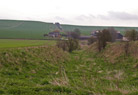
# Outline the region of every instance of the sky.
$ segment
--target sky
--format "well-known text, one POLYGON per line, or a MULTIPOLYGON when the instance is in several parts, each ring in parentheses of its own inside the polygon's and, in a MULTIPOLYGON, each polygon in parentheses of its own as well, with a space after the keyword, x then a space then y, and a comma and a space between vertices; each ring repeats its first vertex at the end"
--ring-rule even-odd
POLYGON ((134 26, 138 27, 138 0, 0 0, 0 19, 4 19, 21 20, 33 20, 37 21, 50 22, 55 23, 53 22, 58 22, 62 24, 84 25, 93 26, 134 26))

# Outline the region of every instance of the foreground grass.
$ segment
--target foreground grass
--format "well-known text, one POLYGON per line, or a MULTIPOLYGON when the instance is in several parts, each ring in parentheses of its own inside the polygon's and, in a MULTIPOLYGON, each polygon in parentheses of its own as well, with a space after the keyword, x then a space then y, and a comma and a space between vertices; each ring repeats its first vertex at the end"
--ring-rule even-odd
POLYGON ((1 49, 5 48, 9 48, 18 47, 23 47, 34 46, 47 45, 53 45, 57 42, 53 41, 47 40, 19 40, 15 39, 17 40, 11 39, 0 39, 0 49, 3 48, 1 49))
POLYGON ((1 79, 0 86, 0 94, 11 95, 138 95, 138 73, 137 71, 138 69, 133 67, 134 63, 138 61, 131 59, 133 58, 129 58, 125 61, 120 63, 113 64, 108 62, 106 62, 101 58, 97 58, 86 52, 81 50, 79 51, 75 51, 70 54, 67 53, 53 46, 47 47, 39 47, 14 49, 10 50, 1 51, 0 54, 0 81, 1 79))

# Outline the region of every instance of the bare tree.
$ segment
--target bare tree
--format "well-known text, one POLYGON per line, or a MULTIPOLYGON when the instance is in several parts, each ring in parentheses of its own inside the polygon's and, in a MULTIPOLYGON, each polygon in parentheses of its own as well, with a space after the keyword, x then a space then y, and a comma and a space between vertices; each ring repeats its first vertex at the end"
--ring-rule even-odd
POLYGON ((108 28, 108 29, 111 35, 112 42, 115 42, 117 37, 117 31, 112 27, 108 28))
POLYGON ((75 31, 71 32, 71 37, 74 39, 79 39, 79 38, 81 34, 80 30, 76 28, 76 29, 73 30, 75 31))
POLYGON ((126 37, 127 37, 129 41, 134 41, 138 39, 138 31, 137 31, 133 29, 134 30, 130 30, 126 31, 125 36, 126 37))
POLYGON ((78 49, 79 47, 79 41, 76 39, 69 38, 68 40, 59 40, 57 43, 57 47, 61 48, 65 51, 72 52, 74 50, 78 49))
POLYGON ((96 43, 96 38, 92 37, 91 36, 88 40, 88 45, 93 44, 95 41, 96 43))
POLYGON ((104 30, 98 32, 97 38, 98 40, 98 48, 99 52, 106 47, 107 43, 107 42, 111 42, 112 41, 111 36, 111 35, 108 29, 104 29, 104 30))

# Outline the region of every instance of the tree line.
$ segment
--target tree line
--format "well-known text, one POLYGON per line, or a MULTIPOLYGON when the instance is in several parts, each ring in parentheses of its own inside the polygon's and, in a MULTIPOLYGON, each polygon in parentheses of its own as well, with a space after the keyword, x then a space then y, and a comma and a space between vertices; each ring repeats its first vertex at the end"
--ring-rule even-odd
MULTIPOLYGON (((104 48, 105 50, 105 48, 107 44, 107 42, 114 42, 116 41, 117 33, 116 33, 117 31, 113 28, 108 28, 110 29, 106 29, 100 30, 98 31, 96 36, 98 37, 94 38, 96 37, 90 37, 92 38, 88 39, 88 43, 89 45, 95 43, 93 42, 97 42, 97 47, 99 52, 101 52, 104 48)), ((66 51, 71 52, 74 50, 78 49, 79 47, 79 38, 81 34, 79 29, 75 29, 74 31, 70 33, 71 37, 69 38, 67 39, 69 40, 60 40, 57 42, 57 46, 60 48, 61 48, 66 51)), ((128 52, 129 42, 130 41, 134 41, 138 40, 138 31, 137 31, 133 29, 134 30, 129 30, 125 32, 124 37, 125 37, 129 40, 127 42, 126 40, 125 50, 126 54, 128 52)))

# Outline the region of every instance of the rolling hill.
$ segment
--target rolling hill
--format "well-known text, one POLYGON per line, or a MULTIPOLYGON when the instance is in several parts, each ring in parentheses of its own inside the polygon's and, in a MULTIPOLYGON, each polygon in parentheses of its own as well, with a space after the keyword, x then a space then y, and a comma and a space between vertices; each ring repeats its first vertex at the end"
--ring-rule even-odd
MULTIPOLYGON (((47 23, 38 21, 32 21, 16 20, 0 20, 0 38, 5 38, 22 39, 45 39, 45 37, 43 37, 43 34, 47 33, 55 29, 56 28, 55 24, 51 23, 47 23)), ((63 29, 66 33, 66 31, 71 31, 75 29, 76 28, 80 29, 80 30, 83 36, 84 35, 88 35, 94 30, 98 30, 108 28, 108 26, 86 26, 70 25, 62 25, 64 24, 61 25, 63 29)), ((125 30, 131 29, 135 29, 138 30, 138 27, 114 27, 116 30, 121 31, 122 35, 123 34, 125 30)))

